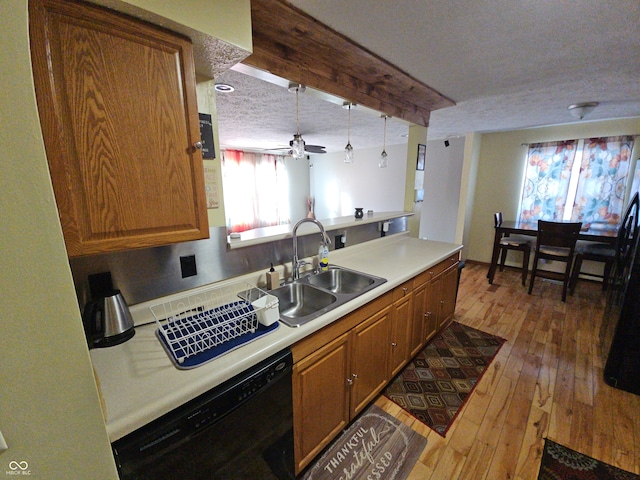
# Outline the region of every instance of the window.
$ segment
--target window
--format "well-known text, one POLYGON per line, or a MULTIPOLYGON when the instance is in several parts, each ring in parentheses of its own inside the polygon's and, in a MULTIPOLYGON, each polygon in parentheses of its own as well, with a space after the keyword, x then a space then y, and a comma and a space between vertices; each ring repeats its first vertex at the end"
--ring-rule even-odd
POLYGON ((288 196, 289 189, 287 172, 284 163, 284 157, 268 154, 253 153, 234 150, 225 150, 222 156, 222 170, 224 189, 224 198, 228 232, 240 232, 251 229, 282 224, 290 223, 290 212, 288 196))
POLYGON ((568 220, 588 224, 618 224, 624 207, 624 201, 634 140, 630 135, 617 137, 595 138, 533 144, 529 146, 522 197, 519 215, 520 221, 536 221, 540 219, 552 221, 568 220))

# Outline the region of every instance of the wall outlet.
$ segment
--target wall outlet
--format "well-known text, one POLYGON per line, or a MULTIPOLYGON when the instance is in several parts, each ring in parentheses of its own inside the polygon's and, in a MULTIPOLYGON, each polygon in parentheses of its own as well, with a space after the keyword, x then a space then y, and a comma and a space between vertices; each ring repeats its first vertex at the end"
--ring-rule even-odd
POLYGON ((186 256, 180 256, 180 262, 182 278, 188 278, 186 277, 196 276, 197 274, 196 260, 195 255, 190 255, 186 256))

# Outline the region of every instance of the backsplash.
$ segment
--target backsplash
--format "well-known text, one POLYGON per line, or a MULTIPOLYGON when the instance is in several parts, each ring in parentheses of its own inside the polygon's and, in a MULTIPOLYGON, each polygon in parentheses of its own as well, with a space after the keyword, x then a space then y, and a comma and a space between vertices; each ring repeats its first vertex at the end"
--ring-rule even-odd
MULTIPOLYGON (((269 268, 271 263, 278 265, 290 264, 292 257, 292 238, 235 249, 228 249, 226 227, 211 227, 209 239, 181 243, 172 245, 70 259, 70 264, 81 309, 90 298, 88 275, 110 271, 115 289, 119 289, 129 305, 135 304, 204 285, 269 268), (195 259, 196 275, 183 278, 183 273, 194 265, 181 266, 181 257, 185 257, 182 262, 188 264, 192 255, 195 259)), ((381 237, 379 223, 370 223, 346 228, 327 229, 327 233, 332 240, 331 250, 335 249, 335 236, 347 231, 347 247, 381 237)), ((317 255, 319 234, 298 236, 300 258, 317 255)), ((408 224, 406 216, 390 220, 389 235, 405 232, 408 224)))

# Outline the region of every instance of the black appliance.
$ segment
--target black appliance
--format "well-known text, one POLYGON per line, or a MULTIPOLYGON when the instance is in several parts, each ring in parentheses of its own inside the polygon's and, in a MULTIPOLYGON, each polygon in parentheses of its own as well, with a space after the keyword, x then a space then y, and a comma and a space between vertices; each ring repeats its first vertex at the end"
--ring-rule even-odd
POLYGON ((640 250, 638 246, 639 232, 638 225, 639 205, 637 193, 630 203, 619 231, 616 248, 616 256, 609 285, 609 289, 601 332, 602 352, 605 359, 604 378, 606 383, 616 388, 640 395, 640 250))
POLYGON ((113 443, 112 445, 121 480, 146 479, 162 480, 180 478, 213 480, 252 479, 294 479, 292 392, 292 357, 290 349, 286 349, 220 385, 113 443))

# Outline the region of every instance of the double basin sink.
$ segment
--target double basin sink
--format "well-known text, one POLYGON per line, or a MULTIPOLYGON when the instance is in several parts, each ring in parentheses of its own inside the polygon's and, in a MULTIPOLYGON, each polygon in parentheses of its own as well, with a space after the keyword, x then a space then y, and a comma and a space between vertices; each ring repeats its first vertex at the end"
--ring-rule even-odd
POLYGON ((280 321, 291 327, 298 327, 330 311, 386 282, 386 279, 342 267, 331 265, 328 270, 306 275, 295 281, 269 292, 277 297, 279 301, 280 321))

